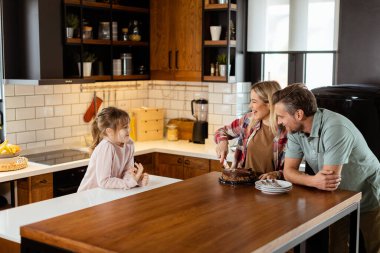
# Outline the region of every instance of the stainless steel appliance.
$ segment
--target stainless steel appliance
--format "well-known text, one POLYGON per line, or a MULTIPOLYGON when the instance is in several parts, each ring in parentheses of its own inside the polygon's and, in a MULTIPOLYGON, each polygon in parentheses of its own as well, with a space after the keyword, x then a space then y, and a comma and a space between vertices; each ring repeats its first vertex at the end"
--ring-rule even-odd
POLYGON ((192 139, 193 143, 205 144, 205 139, 206 139, 208 135, 208 124, 207 120, 208 116, 208 101, 205 99, 196 99, 191 101, 191 108, 192 114, 195 118, 196 120, 194 123, 192 139))

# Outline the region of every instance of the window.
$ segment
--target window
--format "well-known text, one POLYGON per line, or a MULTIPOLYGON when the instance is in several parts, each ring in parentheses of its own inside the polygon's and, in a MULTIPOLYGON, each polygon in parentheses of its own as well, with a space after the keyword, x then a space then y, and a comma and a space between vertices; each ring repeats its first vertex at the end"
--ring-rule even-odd
POLYGON ((249 52, 261 53, 261 80, 278 80, 283 87, 289 83, 300 82, 305 83, 310 89, 322 86, 333 85, 335 80, 335 72, 336 54, 338 42, 339 12, 339 0, 250 0, 248 3, 248 25, 247 48, 249 52))
POLYGON ((263 76, 264 77, 260 79, 267 80, 276 80, 283 88, 287 86, 288 82, 288 54, 265 54, 263 58, 263 64, 261 65, 265 67, 261 68, 264 70, 263 76))

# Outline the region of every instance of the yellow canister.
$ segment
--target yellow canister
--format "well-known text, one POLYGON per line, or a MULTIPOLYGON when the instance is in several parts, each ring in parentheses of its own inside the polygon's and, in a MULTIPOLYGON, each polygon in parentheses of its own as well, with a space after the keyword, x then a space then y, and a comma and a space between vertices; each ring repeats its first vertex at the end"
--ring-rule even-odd
POLYGON ((170 141, 177 141, 178 139, 178 129, 177 125, 171 124, 169 125, 167 125, 167 140, 170 141))

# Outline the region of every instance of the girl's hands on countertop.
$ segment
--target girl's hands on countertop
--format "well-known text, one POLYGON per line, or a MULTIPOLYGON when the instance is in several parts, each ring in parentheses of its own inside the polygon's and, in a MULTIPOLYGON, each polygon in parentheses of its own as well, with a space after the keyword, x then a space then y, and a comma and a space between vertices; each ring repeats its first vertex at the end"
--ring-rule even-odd
POLYGON ((144 169, 142 164, 140 163, 135 163, 135 167, 133 173, 133 175, 135 179, 138 183, 139 186, 146 186, 148 183, 149 179, 149 175, 147 173, 143 173, 144 169))

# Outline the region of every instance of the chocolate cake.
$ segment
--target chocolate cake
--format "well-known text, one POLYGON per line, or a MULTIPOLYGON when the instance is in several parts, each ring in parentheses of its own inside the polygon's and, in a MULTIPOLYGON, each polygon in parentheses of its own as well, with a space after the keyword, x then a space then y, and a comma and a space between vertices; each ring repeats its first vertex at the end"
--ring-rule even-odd
POLYGON ((254 184, 258 177, 256 172, 251 169, 223 169, 221 178, 219 180, 221 183, 228 184, 236 185, 241 184, 254 184))

